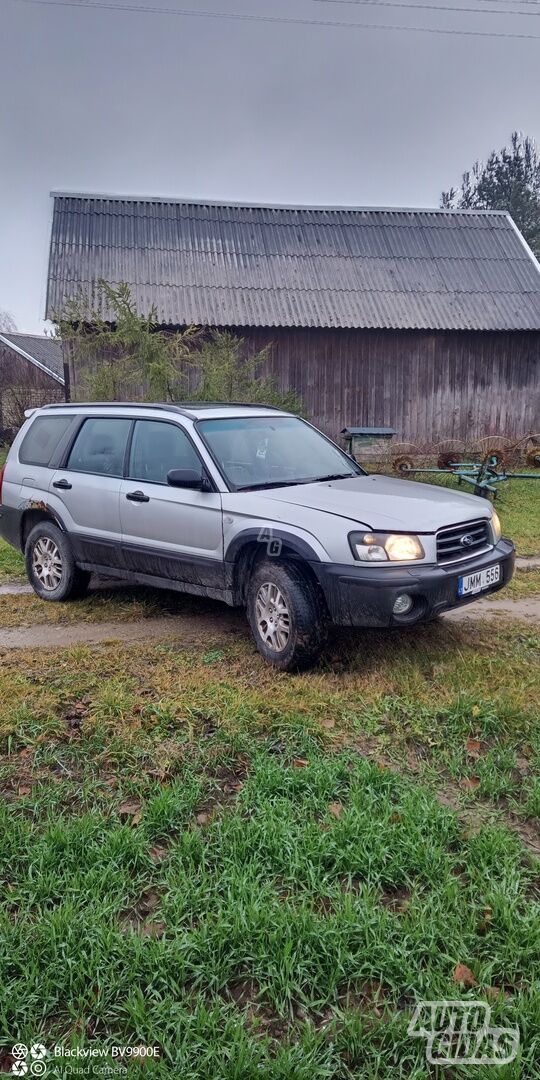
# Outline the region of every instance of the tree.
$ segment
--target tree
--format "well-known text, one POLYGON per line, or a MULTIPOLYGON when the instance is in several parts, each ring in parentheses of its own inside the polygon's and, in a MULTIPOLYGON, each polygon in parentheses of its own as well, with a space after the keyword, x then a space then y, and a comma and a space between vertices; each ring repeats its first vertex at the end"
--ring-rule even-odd
POLYGON ((83 293, 71 301, 55 320, 58 332, 68 349, 76 375, 76 395, 95 400, 113 401, 122 399, 159 401, 198 400, 246 401, 265 402, 301 413, 301 402, 294 392, 280 390, 274 378, 261 374, 271 349, 267 348, 249 356, 244 340, 227 332, 217 331, 208 332, 193 326, 181 331, 166 330, 160 327, 154 306, 147 315, 139 314, 127 283, 114 287, 101 280, 98 285, 97 310, 83 293))
POLYGON ((0 332, 13 333, 17 331, 17 326, 11 314, 6 310, 0 309, 0 332))
POLYGON ((493 151, 485 162, 477 161, 471 170, 464 173, 459 189, 452 188, 441 194, 441 207, 445 209, 491 209, 508 211, 536 255, 540 257, 540 152, 534 140, 515 131, 511 137, 510 144, 499 151, 493 151))

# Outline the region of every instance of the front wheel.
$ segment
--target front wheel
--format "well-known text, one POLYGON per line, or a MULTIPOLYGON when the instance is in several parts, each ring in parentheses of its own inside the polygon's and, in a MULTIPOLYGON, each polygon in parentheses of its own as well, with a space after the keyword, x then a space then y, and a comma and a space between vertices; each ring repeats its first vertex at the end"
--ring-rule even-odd
POLYGON ((265 660, 280 670, 291 671, 309 667, 318 658, 326 638, 328 618, 323 599, 316 586, 302 570, 292 563, 280 563, 265 559, 256 566, 249 583, 247 598, 247 616, 257 648, 265 660))
POLYGON ((76 566, 70 542, 67 536, 52 522, 46 520, 37 524, 30 532, 25 545, 25 558, 28 578, 36 594, 42 599, 52 601, 63 601, 80 598, 85 595, 91 575, 76 566))

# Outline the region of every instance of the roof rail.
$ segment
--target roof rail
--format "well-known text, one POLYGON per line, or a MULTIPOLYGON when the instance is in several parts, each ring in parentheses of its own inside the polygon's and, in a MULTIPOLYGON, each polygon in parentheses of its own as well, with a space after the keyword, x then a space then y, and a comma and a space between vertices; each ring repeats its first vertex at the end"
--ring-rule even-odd
POLYGON ((229 407, 241 407, 258 409, 262 408, 280 412, 288 411, 278 406, 267 404, 263 402, 222 401, 181 401, 173 403, 183 409, 188 409, 195 410, 200 408, 229 407))
POLYGON ((181 407, 174 403, 167 404, 163 403, 133 402, 111 401, 102 402, 96 401, 91 402, 68 402, 52 403, 42 406, 43 409, 51 410, 56 409, 63 409, 71 407, 76 408, 120 408, 124 407, 129 408, 137 408, 168 411, 176 412, 182 415, 189 415, 186 409, 181 407))
POLYGON ((188 416, 199 409, 222 407, 238 407, 258 409, 266 409, 281 412, 288 411, 279 407, 261 402, 257 403, 234 401, 191 401, 168 403, 108 401, 104 402, 95 401, 93 402, 64 402, 50 403, 41 407, 45 410, 72 408, 117 408, 122 407, 171 411, 188 416))

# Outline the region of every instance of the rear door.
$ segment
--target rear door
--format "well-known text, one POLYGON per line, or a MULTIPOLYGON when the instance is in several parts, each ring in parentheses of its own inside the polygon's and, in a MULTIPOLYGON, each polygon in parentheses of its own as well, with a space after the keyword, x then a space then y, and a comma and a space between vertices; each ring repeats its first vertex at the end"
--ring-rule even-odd
POLYGON ((224 587, 223 543, 221 497, 218 492, 189 490, 168 486, 167 473, 173 469, 191 469, 201 472, 204 466, 198 452, 184 428, 175 421, 143 419, 135 421, 128 464, 128 478, 121 485, 120 509, 124 563, 130 569, 139 573, 219 590, 224 587))
POLYGON ((131 418, 99 416, 85 419, 75 439, 65 467, 54 472, 49 488, 51 505, 57 506, 71 538, 77 561, 113 568, 122 568, 121 529, 119 503, 128 440, 132 422, 131 418))

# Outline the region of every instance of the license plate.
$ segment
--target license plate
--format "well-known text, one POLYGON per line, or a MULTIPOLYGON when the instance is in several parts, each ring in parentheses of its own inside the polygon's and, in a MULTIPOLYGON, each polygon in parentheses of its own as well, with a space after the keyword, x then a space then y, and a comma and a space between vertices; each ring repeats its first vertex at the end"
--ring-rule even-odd
POLYGON ((498 564, 483 570, 459 577, 458 582, 458 596, 463 597, 473 595, 489 589, 499 582, 501 578, 501 566, 498 564))

